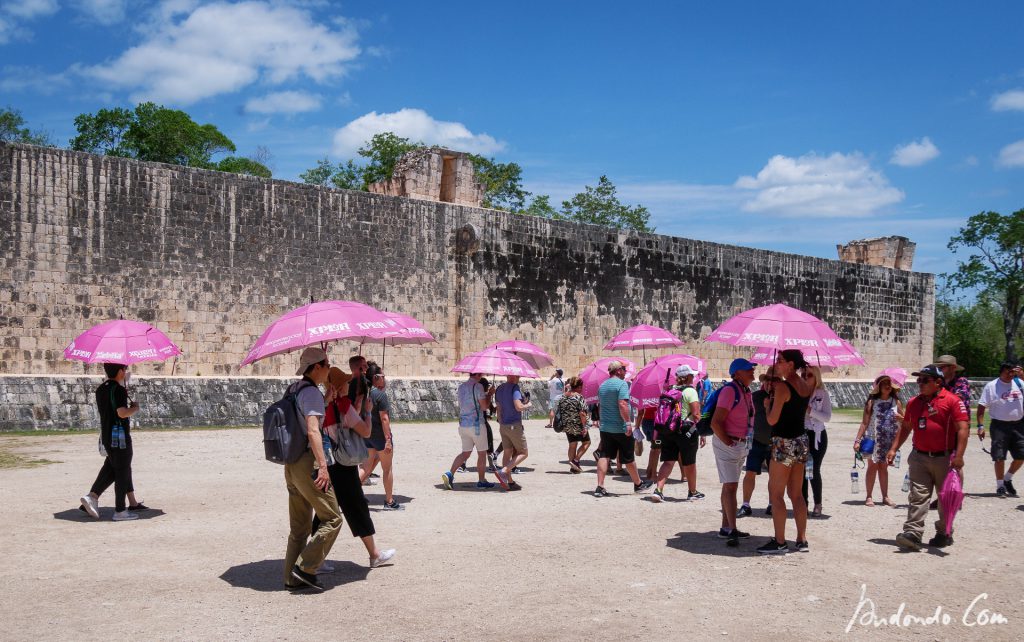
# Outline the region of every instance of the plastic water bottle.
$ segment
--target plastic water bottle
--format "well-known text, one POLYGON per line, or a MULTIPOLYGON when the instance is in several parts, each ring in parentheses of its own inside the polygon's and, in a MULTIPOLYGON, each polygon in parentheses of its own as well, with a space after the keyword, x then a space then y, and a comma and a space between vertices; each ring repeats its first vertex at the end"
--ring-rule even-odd
POLYGON ((903 481, 902 490, 904 492, 909 492, 910 488, 910 480, 909 473, 910 472, 906 473, 903 481))
POLYGON ((851 470, 850 478, 851 476, 851 494, 859 494, 859 471, 855 468, 851 470))
POLYGON ((746 448, 749 452, 752 448, 753 440, 753 429, 748 429, 746 436, 746 448))
POLYGON ((808 457, 807 461, 805 463, 805 479, 809 481, 813 479, 814 475, 814 466, 812 458, 808 457))
POLYGON ((901 458, 901 451, 897 450, 894 460, 893 465, 896 469, 900 468, 901 458))
POLYGON ((124 426, 119 426, 119 438, 118 445, 119 443, 119 448, 123 449, 127 449, 126 439, 126 435, 124 426))

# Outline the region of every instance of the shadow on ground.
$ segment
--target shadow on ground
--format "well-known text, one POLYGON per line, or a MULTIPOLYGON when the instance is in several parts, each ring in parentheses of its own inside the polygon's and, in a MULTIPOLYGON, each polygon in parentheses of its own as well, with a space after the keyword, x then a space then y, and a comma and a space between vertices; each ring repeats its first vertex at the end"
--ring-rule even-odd
MULTIPOLYGON (((382 491, 381 493, 367 494, 364 493, 367 501, 371 507, 378 506, 378 507, 383 505, 385 501, 385 495, 382 491)), ((400 505, 404 505, 415 500, 415 497, 401 495, 399 494, 393 494, 393 499, 397 501, 400 505)))
MULTIPOLYGON (((265 592, 286 590, 283 585, 283 559, 271 559, 241 564, 230 568, 219 577, 232 586, 265 592)), ((365 580, 370 568, 350 561, 330 561, 336 570, 332 573, 318 575, 319 580, 326 590, 353 582, 365 580)))
POLYGON ((940 549, 928 547, 927 543, 923 543, 921 551, 912 551, 900 548, 894 539, 878 538, 873 538, 866 541, 876 544, 892 548, 894 553, 901 554, 911 554, 924 552, 939 557, 945 557, 950 554, 940 549))
MULTIPOLYGON (((54 519, 77 522, 111 521, 115 511, 112 507, 106 508, 99 508, 100 517, 98 520, 91 517, 83 510, 76 508, 53 513, 54 519)), ((149 510, 138 512, 139 520, 147 520, 162 516, 166 514, 162 509, 150 509, 149 510)))
POLYGON ((696 554, 732 557, 747 557, 757 555, 755 548, 766 541, 765 537, 741 539, 739 547, 731 548, 726 545, 727 540, 718 538, 716 530, 699 532, 680 532, 665 542, 668 547, 696 554))

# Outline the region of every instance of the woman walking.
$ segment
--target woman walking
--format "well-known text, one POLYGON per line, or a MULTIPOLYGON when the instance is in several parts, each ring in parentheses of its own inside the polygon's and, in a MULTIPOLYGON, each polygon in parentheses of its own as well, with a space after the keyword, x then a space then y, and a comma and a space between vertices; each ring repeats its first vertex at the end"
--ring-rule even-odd
POLYGON ((807 506, 802 493, 802 484, 805 473, 805 464, 809 455, 809 442, 804 424, 809 397, 813 389, 802 379, 801 372, 807 365, 801 352, 796 349, 780 351, 775 363, 774 374, 782 380, 774 383, 770 394, 767 420, 771 426, 772 454, 769 469, 769 482, 768 486, 775 534, 773 538, 757 549, 759 554, 784 554, 790 552, 785 537, 787 511, 784 497, 788 494, 792 505, 797 534, 795 547, 798 552, 807 552, 809 548, 806 540, 807 506))
POLYGON ((803 377, 805 382, 814 389, 808 399, 807 413, 805 417, 805 424, 809 445, 809 452, 813 467, 813 477, 809 484, 805 476, 802 486, 802 494, 805 504, 808 503, 808 484, 811 488, 814 501, 814 507, 810 515, 819 518, 822 514, 822 489, 821 466, 828 445, 827 424, 831 419, 832 409, 830 397, 822 381, 820 368, 816 366, 809 366, 804 369, 803 377))
MULTIPOLYGON (((361 539, 369 555, 371 569, 391 559, 395 554, 395 549, 379 550, 374 541, 375 530, 360 479, 360 472, 357 465, 344 465, 335 460, 327 469, 340 508, 353 536, 361 539)), ((327 404, 324 422, 325 433, 337 435, 341 430, 351 430, 362 438, 371 436, 371 428, 362 419, 353 407, 347 393, 352 375, 344 373, 339 368, 331 368, 328 375, 326 400, 327 404)), ((320 572, 329 572, 334 569, 326 564, 320 567, 320 572)), ((319 520, 314 516, 313 533, 319 527, 319 520)))
POLYGON ((592 443, 587 429, 589 416, 587 405, 582 394, 583 380, 578 377, 571 377, 566 384, 569 391, 560 398, 557 408, 558 415, 561 419, 561 427, 568 441, 568 459, 571 472, 578 475, 582 470, 580 460, 592 443))
POLYGON ((371 412, 371 435, 365 440, 369 453, 369 458, 363 469, 361 481, 366 482, 379 460, 382 468, 382 477, 385 495, 384 510, 402 510, 402 506, 393 498, 393 441, 389 415, 390 411, 389 397, 385 391, 385 375, 380 367, 371 363, 366 374, 372 383, 369 393, 371 412))
POLYGON ((888 465, 886 455, 893 443, 903 418, 904 406, 899 397, 899 389, 889 376, 881 375, 876 380, 865 404, 863 416, 853 446, 854 452, 858 453, 866 436, 874 441, 874 449, 868 457, 866 480, 866 497, 865 506, 874 507, 873 492, 876 475, 880 487, 883 504, 887 506, 896 506, 888 494, 888 465))

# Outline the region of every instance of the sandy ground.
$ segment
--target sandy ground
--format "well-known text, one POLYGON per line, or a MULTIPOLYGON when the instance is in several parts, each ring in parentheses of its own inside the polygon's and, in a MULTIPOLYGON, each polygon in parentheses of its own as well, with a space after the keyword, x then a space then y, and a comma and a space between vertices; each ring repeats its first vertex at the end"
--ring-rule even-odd
MULTIPOLYGON (((754 495, 755 516, 739 521, 754 536, 733 550, 714 536, 719 525, 718 484, 710 444, 699 453, 699 486, 709 497, 701 502, 672 501, 657 505, 634 494, 625 477, 606 484, 616 497, 592 498, 596 475, 588 462, 582 475, 568 475, 564 437, 543 429, 540 420, 527 422, 531 454, 519 493, 471 490, 475 475, 460 474, 455 492, 443 491, 439 476, 460 446, 453 424, 397 424, 396 494, 407 510, 383 513, 380 486, 367 488, 381 545, 399 549, 393 565, 369 571, 364 549, 345 527, 330 557, 339 570, 322 578, 329 589, 321 594, 290 594, 282 590, 280 576, 287 530, 286 495, 281 468, 263 460, 259 431, 143 432, 136 436, 135 480, 141 498, 158 510, 145 520, 111 523, 112 490, 101 499, 103 520, 88 520, 75 507, 100 466, 94 435, 0 438, 17 441, 17 452, 60 462, 35 468, 0 470, 1 544, 9 562, 1 569, 0 637, 7 640, 62 639, 399 639, 403 640, 610 639, 741 639, 772 636, 778 639, 1021 639, 1024 633, 1022 580, 1024 500, 995 498, 991 465, 975 441, 968 452, 965 508, 957 522, 956 544, 945 552, 900 553, 893 544, 906 509, 868 508, 850 490, 852 423, 833 422, 825 465, 825 517, 809 526, 810 553, 763 558, 753 552, 771 534, 763 482, 754 495), (879 620, 899 611, 927 618, 940 607, 950 623, 879 629, 863 625, 870 606, 861 600, 862 584, 879 620), (972 625, 1000 612, 1008 623, 967 626, 964 611, 983 593, 966 619, 972 625), (850 635, 844 631, 861 606, 850 635)), ((671 500, 686 494, 678 481, 666 488, 671 500)), ((897 499, 903 474, 893 474, 897 499)))

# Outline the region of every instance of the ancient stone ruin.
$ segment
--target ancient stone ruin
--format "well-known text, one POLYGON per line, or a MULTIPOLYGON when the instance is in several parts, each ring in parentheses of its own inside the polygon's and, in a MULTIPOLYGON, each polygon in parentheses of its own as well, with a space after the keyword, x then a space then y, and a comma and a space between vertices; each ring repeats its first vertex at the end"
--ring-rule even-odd
POLYGON ((391 179, 369 185, 369 191, 373 193, 477 207, 481 206, 485 187, 476 180, 474 167, 468 154, 437 147, 430 147, 411 151, 402 156, 396 164, 391 179))
POLYGON ((838 254, 841 261, 853 263, 885 267, 907 271, 911 271, 916 244, 902 236, 890 236, 852 241, 846 245, 837 245, 838 254))

